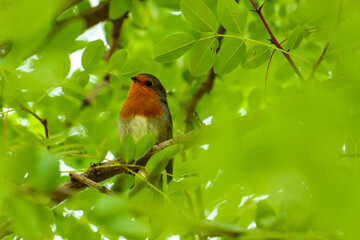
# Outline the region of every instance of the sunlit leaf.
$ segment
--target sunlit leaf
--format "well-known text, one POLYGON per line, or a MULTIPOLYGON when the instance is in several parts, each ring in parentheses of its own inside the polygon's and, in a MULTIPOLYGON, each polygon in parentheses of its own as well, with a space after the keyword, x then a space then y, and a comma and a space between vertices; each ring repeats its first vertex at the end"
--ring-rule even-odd
POLYGON ((62 91, 63 89, 64 93, 68 95, 78 99, 82 99, 86 98, 87 95, 85 90, 83 87, 82 88, 78 82, 72 79, 71 79, 67 81, 62 85, 62 91))
POLYGON ((270 50, 267 46, 261 45, 255 45, 255 46, 248 50, 246 54, 246 58, 244 59, 242 63, 242 67, 245 69, 253 69, 258 67, 265 63, 268 60, 270 56, 270 50))
POLYGON ((166 7, 171 8, 177 10, 180 8, 180 0, 155 0, 155 1, 157 5, 166 7))
POLYGON ((242 40, 235 38, 229 41, 220 48, 214 68, 215 73, 220 74, 225 74, 230 72, 233 70, 242 62, 246 55, 246 46, 245 44, 242 40))
POLYGON ((102 162, 105 158, 109 149, 109 144, 107 139, 104 139, 98 146, 96 152, 98 162, 102 162))
POLYGON ((127 11, 129 10, 130 6, 130 0, 112 0, 110 1, 109 10, 109 15, 110 19, 115 20, 120 17, 127 11))
POLYGON ((301 27, 292 32, 288 38, 287 44, 289 49, 294 49, 298 48, 305 35, 307 34, 306 29, 303 27, 301 27))
POLYGON ((245 9, 234 0, 219 0, 217 6, 217 10, 220 22, 224 26, 226 30, 233 32, 239 33, 242 32, 246 25, 247 15, 247 9, 245 9))
POLYGON ((149 174, 149 176, 154 176, 158 175, 164 170, 168 163, 171 158, 182 151, 183 147, 183 145, 172 145, 161 151, 153 155, 148 161, 146 165, 146 170, 149 174))
POLYGON ((54 217, 52 212, 49 207, 42 206, 37 204, 33 204, 27 200, 19 198, 15 196, 7 201, 8 209, 10 215, 12 220, 12 225, 15 230, 25 238, 31 239, 35 239, 42 238, 50 239, 54 237, 54 235, 49 224, 53 223, 54 217))
POLYGON ((193 36, 187 33, 180 33, 172 35, 171 35, 167 37, 162 40, 155 46, 153 56, 154 54, 154 60, 164 63, 173 61, 181 56, 188 50, 189 50, 196 40, 193 36))
POLYGON ((217 22, 214 14, 203 1, 199 0, 182 0, 180 3, 180 7, 183 14, 186 19, 193 28, 199 31, 204 32, 216 32, 217 22))
POLYGON ((55 187, 56 187, 60 178, 59 171, 59 160, 57 156, 53 154, 46 153, 42 153, 36 168, 35 175, 34 173, 33 179, 34 183, 33 184, 36 189, 43 192, 47 192, 51 190, 55 187))
POLYGON ((146 153, 150 150, 151 150, 155 143, 155 139, 153 135, 154 134, 146 134, 139 140, 138 141, 136 144, 135 160, 139 159, 146 153))
POLYGON ((126 61, 125 65, 119 70, 118 69, 118 74, 119 76, 128 77, 132 77, 141 71, 149 65, 149 64, 150 63, 143 59, 131 59, 127 61, 126 61))
POLYGON ((133 16, 133 20, 136 25, 141 28, 146 28, 149 26, 150 22, 150 14, 149 10, 145 4, 145 2, 138 0, 131 0, 130 9, 130 11, 133 16))
POLYGON ((114 52, 110 59, 109 64, 110 69, 121 69, 125 64, 127 58, 128 52, 126 49, 118 49, 118 50, 114 52))
POLYGON ((134 159, 136 151, 136 146, 133 138, 131 134, 126 134, 123 138, 120 145, 120 154, 121 158, 127 162, 129 162, 134 159))
POLYGON ((196 76, 200 76, 208 72, 211 67, 212 67, 216 60, 216 50, 218 47, 219 43, 217 39, 215 38, 208 38, 210 39, 201 40, 196 43, 193 47, 190 53, 189 64, 189 68, 192 75, 196 76))
POLYGON ((102 40, 96 40, 94 41, 89 43, 88 47, 87 47, 83 53, 81 62, 84 69, 88 71, 91 71, 95 69, 97 65, 103 58, 105 52, 105 48, 104 44, 102 40))
POLYGON ((102 199, 96 204, 91 213, 90 216, 91 221, 99 227, 106 235, 111 236, 122 236, 127 237, 131 239, 137 239, 146 237, 149 232, 148 227, 144 224, 131 217, 127 211, 129 206, 125 201, 119 197, 107 197, 102 199))

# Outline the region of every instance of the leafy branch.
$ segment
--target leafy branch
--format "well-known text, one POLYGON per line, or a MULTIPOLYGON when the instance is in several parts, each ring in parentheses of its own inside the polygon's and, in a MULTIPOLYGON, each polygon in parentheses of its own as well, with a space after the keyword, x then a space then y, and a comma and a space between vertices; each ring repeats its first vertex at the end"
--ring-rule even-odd
MULTIPOLYGON (((209 93, 211 90, 213 86, 216 75, 212 66, 209 71, 206 79, 205 82, 203 82, 201 86, 195 93, 192 97, 187 108, 186 107, 185 128, 185 132, 187 132, 191 130, 191 119, 193 115, 195 112, 196 106, 197 104, 205 93, 209 93)), ((217 53, 220 49, 223 36, 226 30, 221 24, 217 32, 219 42, 219 46, 216 51, 217 53)))
POLYGON ((293 61, 291 57, 283 48, 274 35, 266 21, 261 11, 264 5, 264 3, 259 7, 257 7, 257 6, 253 0, 249 0, 253 6, 254 8, 253 12, 256 12, 262 21, 264 25, 267 30, 268 34, 270 35, 270 39, 271 43, 275 44, 277 48, 281 49, 282 51, 282 53, 290 64, 297 75, 302 82, 306 81, 305 80, 304 78, 297 67, 293 61))

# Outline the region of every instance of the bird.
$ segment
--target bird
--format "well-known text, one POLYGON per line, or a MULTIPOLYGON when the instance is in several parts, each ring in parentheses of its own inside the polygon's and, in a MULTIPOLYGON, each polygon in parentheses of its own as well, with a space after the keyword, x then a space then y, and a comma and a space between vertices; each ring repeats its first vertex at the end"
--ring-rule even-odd
MULTIPOLYGON (((128 95, 120 111, 118 125, 118 129, 121 141, 126 134, 131 134, 136 142, 148 133, 152 133, 154 136, 156 144, 173 138, 173 128, 172 119, 167 100, 166 91, 158 78, 150 74, 144 73, 134 76, 136 77, 131 77, 132 82, 128 92, 128 95)), ((173 159, 170 159, 166 168, 166 172, 172 174, 173 159)), ((170 181, 171 177, 168 176, 167 180, 170 181)))

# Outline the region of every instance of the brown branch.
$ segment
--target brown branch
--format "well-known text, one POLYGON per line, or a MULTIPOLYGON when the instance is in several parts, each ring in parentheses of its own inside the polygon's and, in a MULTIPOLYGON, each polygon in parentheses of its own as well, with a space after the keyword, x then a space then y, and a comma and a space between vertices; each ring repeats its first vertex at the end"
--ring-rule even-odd
POLYGON ((113 195, 113 192, 104 186, 103 186, 96 182, 84 176, 74 172, 73 172, 69 174, 69 175, 72 181, 76 180, 87 185, 87 186, 92 187, 99 190, 99 191, 108 195, 113 195))
MULTIPOLYGON (((136 163, 137 166, 145 166, 149 158, 154 154, 162 150, 171 145, 178 144, 184 144, 186 148, 193 146, 198 146, 219 138, 219 134, 227 134, 230 128, 232 132, 236 131, 240 136, 257 128, 267 123, 268 123, 268 110, 264 110, 227 122, 226 124, 205 126, 195 131, 191 131, 178 137, 165 141, 154 146, 143 158, 139 159, 136 163)), ((93 167, 89 169, 81 175, 95 182, 101 182, 117 175, 127 173, 127 167, 136 173, 140 168, 128 165, 121 159, 119 158, 113 161, 104 163, 97 167, 93 167)), ((68 198, 73 194, 78 191, 86 188, 86 184, 78 181, 68 181, 52 192, 50 197, 52 201, 60 203, 68 198)))
MULTIPOLYGON (((110 43, 110 47, 108 51, 105 53, 104 58, 105 61, 109 61, 114 52, 120 47, 120 41, 121 31, 124 21, 127 17, 128 16, 128 12, 127 12, 119 18, 114 21, 113 22, 113 26, 110 43)), ((89 92, 88 96, 84 99, 83 98, 83 103, 82 108, 86 108, 85 107, 90 105, 91 101, 99 95, 102 91, 103 87, 105 87, 109 85, 110 81, 110 73, 106 73, 103 80, 99 83, 89 92)))
MULTIPOLYGON (((257 13, 261 19, 270 36, 271 39, 270 40, 272 43, 276 45, 276 47, 280 49, 285 51, 272 32, 265 19, 261 11, 261 10, 264 5, 264 3, 259 7, 255 4, 253 0, 249 0, 253 6, 254 8, 254 10, 250 10, 257 13)), ((289 54, 285 52, 282 52, 282 53, 290 64, 301 81, 304 82, 305 80, 289 54)))
MULTIPOLYGON (((187 132, 191 130, 191 120, 192 116, 195 112, 196 106, 199 101, 205 93, 209 93, 211 90, 213 86, 216 75, 214 71, 213 66, 209 71, 209 72, 205 81, 206 82, 203 82, 201 86, 195 93, 192 97, 188 106, 186 110, 185 125, 185 132, 187 132)), ((224 34, 226 30, 225 29, 221 24, 217 32, 218 35, 222 35, 224 34)), ((222 40, 222 36, 218 37, 219 42, 219 46, 217 50, 216 51, 217 53, 220 49, 222 40)))
POLYGON ((85 22, 86 29, 87 29, 95 25, 100 22, 107 20, 109 16, 108 17, 109 5, 109 1, 102 3, 96 7, 84 12, 76 16, 60 21, 56 23, 54 28, 53 33, 60 29, 63 26, 68 23, 78 19, 86 21, 85 22))
MULTIPOLYGON (((132 167, 131 165, 127 165, 125 161, 120 158, 113 161, 101 164, 99 167, 92 167, 88 170, 80 175, 95 182, 101 182, 105 180, 115 176, 119 174, 127 173, 129 171, 126 169, 130 169, 136 173, 139 169, 138 167, 132 167)), ((154 154, 162 150, 171 145, 189 142, 197 136, 198 132, 190 132, 186 134, 173 139, 171 139, 156 145, 143 157, 136 162, 136 166, 145 166, 148 159, 154 154)), ((68 181, 61 186, 52 193, 50 197, 52 201, 59 203, 65 200, 71 196, 75 192, 82 189, 86 188, 87 185, 85 183, 78 181, 68 181)))
POLYGON ((29 114, 33 116, 38 120, 39 120, 41 124, 42 124, 44 128, 45 136, 48 140, 49 136, 49 133, 47 123, 47 119, 39 117, 34 111, 32 111, 26 107, 18 101, 16 101, 19 106, 25 111, 29 113, 29 114))

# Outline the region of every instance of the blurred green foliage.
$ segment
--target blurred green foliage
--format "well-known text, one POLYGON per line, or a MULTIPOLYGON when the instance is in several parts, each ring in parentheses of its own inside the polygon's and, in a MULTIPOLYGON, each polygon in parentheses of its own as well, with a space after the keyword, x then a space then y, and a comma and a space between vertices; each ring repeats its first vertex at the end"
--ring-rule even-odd
MULTIPOLYGON (((97 8, 92 1, 0 0, 0 184, 0 238, 53 239, 55 235, 63 239, 117 239, 121 236, 130 239, 168 239, 175 236, 185 239, 206 239, 212 236, 224 239, 357 239, 360 209, 359 174, 360 116, 359 44, 360 4, 357 0, 266 0, 262 12, 270 29, 291 57, 306 81, 302 83, 282 53, 270 42, 267 30, 248 0, 118 0, 100 1, 100 6, 106 6, 105 20, 88 30, 88 21, 99 19, 100 14, 90 15, 97 8), (68 180, 68 170, 83 171, 92 164, 119 157, 127 161, 140 158, 156 143, 150 134, 137 143, 129 136, 120 144, 117 128, 118 114, 127 95, 131 77, 142 71, 157 76, 168 91, 168 100, 174 124, 174 137, 184 133, 187 107, 195 92, 202 86, 212 68, 217 75, 210 93, 203 96, 195 107, 200 119, 212 124, 211 133, 200 141, 172 146, 154 155, 144 169, 151 175, 162 174, 169 158, 175 157, 173 180, 167 184, 165 176, 160 187, 148 184, 142 174, 125 174, 106 180, 103 184, 115 192, 114 196, 108 196, 92 188, 79 192, 61 205, 53 206, 49 199, 50 192, 68 180), (116 19, 130 11, 123 23, 119 38, 119 45, 109 59, 104 58, 113 42, 112 32, 116 19), (226 29, 225 34, 217 34, 220 24, 226 29), (46 139, 44 124, 50 134, 46 139)), ((254 1, 259 7, 263 1, 254 1)))

